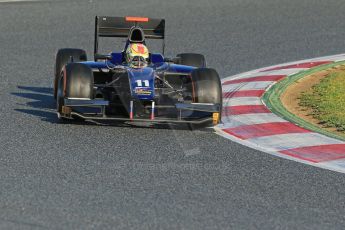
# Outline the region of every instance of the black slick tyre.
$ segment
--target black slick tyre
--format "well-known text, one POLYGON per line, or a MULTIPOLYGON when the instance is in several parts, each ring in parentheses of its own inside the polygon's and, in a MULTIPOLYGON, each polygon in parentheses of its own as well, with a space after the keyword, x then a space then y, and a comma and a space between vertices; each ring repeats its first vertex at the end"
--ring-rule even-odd
POLYGON ((67 98, 90 99, 94 98, 93 88, 94 84, 94 79, 92 70, 87 66, 83 64, 79 63, 68 63, 64 68, 60 77, 59 76, 57 91, 57 109, 59 119, 62 113, 62 108, 64 105, 64 99, 67 98))
POLYGON ((56 100, 57 96, 58 81, 61 75, 62 70, 65 65, 73 60, 73 62, 85 61, 87 60, 87 56, 85 51, 81 49, 69 48, 59 49, 56 55, 54 75, 54 97, 56 100))
MULTIPOLYGON (((193 98, 193 102, 198 103, 205 103, 220 104, 220 110, 218 111, 220 116, 222 111, 222 93, 221 82, 218 74, 215 69, 207 68, 200 68, 194 70, 191 74, 191 82, 192 86, 191 87, 193 98)), ((199 125, 190 124, 190 129, 195 129, 199 127, 199 125)), ((212 125, 212 122, 205 125, 207 126, 212 125)))

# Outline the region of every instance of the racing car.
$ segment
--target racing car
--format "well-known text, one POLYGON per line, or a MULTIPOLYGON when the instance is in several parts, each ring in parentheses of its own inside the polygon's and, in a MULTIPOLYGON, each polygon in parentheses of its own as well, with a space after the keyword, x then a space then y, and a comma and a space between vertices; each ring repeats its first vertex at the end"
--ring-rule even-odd
POLYGON ((63 120, 75 119, 80 120, 110 120, 128 123, 142 122, 175 124, 184 123, 191 125, 215 125, 220 122, 222 105, 222 94, 220 78, 215 69, 206 67, 206 61, 204 55, 192 53, 182 53, 173 58, 164 57, 165 43, 165 20, 145 17, 121 17, 95 16, 94 60, 88 61, 86 51, 81 49, 69 48, 59 49, 56 55, 54 86, 54 96, 56 100, 58 119, 63 120), (105 37, 126 39, 124 50, 103 54, 99 53, 99 45, 100 39, 105 37), (151 53, 146 46, 147 39, 158 39, 162 41, 162 53, 151 53))

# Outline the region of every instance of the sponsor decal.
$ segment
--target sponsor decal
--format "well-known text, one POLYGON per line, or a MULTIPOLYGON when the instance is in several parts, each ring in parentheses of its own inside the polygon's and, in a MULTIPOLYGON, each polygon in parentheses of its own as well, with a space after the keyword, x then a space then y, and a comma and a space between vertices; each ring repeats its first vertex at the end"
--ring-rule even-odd
POLYGON ((147 87, 136 87, 135 89, 135 93, 138 95, 151 95, 152 93, 152 92, 151 88, 147 87))

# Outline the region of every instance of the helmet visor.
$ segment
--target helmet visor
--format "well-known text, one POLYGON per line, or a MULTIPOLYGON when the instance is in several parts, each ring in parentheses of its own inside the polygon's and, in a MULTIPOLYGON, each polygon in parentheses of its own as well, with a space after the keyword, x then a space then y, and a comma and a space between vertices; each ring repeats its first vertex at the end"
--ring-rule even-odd
POLYGON ((142 67, 146 67, 148 62, 147 61, 144 57, 140 56, 133 56, 135 57, 131 58, 130 63, 129 62, 130 66, 131 66, 139 68, 142 67))

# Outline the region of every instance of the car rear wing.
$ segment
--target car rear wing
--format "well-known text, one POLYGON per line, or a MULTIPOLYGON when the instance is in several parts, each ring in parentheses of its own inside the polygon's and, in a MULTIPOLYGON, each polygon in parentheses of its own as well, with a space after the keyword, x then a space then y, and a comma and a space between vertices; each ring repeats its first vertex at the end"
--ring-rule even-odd
POLYGON ((163 54, 165 45, 164 41, 165 35, 165 20, 163 19, 148 18, 136 17, 119 17, 99 16, 95 16, 95 31, 94 54, 98 53, 98 45, 99 37, 120 37, 118 38, 128 37, 130 31, 133 26, 139 25, 143 30, 145 35, 145 39, 163 39, 163 54))

